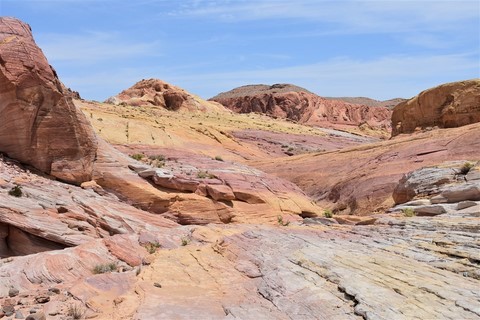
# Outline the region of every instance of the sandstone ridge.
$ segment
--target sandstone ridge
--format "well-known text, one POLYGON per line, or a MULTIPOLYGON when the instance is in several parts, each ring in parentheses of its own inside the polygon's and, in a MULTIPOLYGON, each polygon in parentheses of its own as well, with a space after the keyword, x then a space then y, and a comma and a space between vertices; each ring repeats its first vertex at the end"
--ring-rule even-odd
POLYGON ((416 131, 435 128, 450 128, 462 126, 480 121, 480 79, 469 80, 444 84, 424 91, 413 98, 397 105, 394 109, 392 116, 392 137, 396 136, 403 133, 412 133, 416 131))

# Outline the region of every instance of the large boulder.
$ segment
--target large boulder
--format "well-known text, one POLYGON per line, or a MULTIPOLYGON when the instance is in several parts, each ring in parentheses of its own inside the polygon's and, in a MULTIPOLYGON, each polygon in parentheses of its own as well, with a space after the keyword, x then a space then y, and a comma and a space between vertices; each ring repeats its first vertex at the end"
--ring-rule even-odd
POLYGON ((97 147, 97 142, 91 126, 81 111, 74 106, 71 99, 64 94, 61 84, 54 69, 50 66, 42 51, 35 43, 29 25, 13 18, 1 17, 0 22, 0 115, 0 151, 5 153, 9 156, 67 182, 78 184, 91 179, 93 162, 95 158, 97 147))
POLYGON ((394 109, 392 116, 392 137, 396 136, 403 133, 412 133, 418 130, 422 130, 430 128, 447 128, 458 127, 473 123, 480 122, 480 79, 475 79, 444 84, 437 87, 426 90, 413 98, 397 105, 394 109))

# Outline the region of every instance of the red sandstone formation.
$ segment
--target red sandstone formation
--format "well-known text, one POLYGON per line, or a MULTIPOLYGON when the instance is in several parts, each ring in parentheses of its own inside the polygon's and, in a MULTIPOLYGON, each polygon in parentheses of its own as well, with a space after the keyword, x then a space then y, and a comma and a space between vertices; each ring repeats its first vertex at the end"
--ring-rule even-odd
POLYGON ((124 104, 135 106, 157 106, 162 107, 168 110, 177 111, 214 111, 221 112, 226 110, 222 106, 214 102, 205 101, 195 96, 180 88, 167 83, 158 79, 145 79, 138 82, 134 85, 115 96, 109 98, 105 102, 117 105, 124 104))
POLYGON ((230 91, 222 93, 210 99, 219 103, 236 112, 243 113, 255 112, 268 114, 273 117, 285 118, 305 124, 327 127, 338 126, 357 126, 366 125, 375 129, 389 130, 391 111, 384 107, 371 107, 363 105, 352 104, 337 100, 331 100, 320 97, 302 88, 287 84, 277 84, 272 86, 262 85, 250 85, 237 88, 230 91))
POLYGON ((62 86, 55 72, 35 43, 29 25, 13 18, 0 18, 0 111, 1 115, 0 130, 0 151, 5 153, 9 156, 65 181, 78 184, 91 179, 93 164, 97 147, 97 143, 92 129, 82 112, 75 107, 70 98, 66 98, 63 92, 62 86))
POLYGON ((450 128, 462 126, 473 123, 480 122, 480 79, 469 80, 444 84, 424 91, 415 97, 396 106, 392 115, 392 137, 396 136, 403 133, 412 133, 419 130, 435 128, 450 128))

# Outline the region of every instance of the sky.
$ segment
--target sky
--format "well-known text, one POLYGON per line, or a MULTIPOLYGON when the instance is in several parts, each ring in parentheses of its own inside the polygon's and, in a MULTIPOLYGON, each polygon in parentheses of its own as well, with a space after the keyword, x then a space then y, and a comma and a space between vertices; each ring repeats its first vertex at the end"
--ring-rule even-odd
POLYGON ((0 0, 0 15, 16 17, 30 24, 36 41, 63 82, 86 99, 102 101, 143 79, 158 78, 206 98, 242 85, 259 84, 291 83, 305 88, 322 96, 362 96, 382 100, 399 97, 409 98, 428 88, 444 83, 480 77, 480 1, 444 0, 387 0, 379 1, 341 0, 333 1, 311 0, 47 0, 0 0))

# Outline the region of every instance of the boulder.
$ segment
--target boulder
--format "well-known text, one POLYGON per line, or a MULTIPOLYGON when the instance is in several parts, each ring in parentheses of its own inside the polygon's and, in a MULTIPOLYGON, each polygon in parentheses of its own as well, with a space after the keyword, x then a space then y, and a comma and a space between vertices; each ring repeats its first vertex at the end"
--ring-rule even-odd
POLYGON ((396 204, 399 204, 407 202, 418 196, 429 196, 440 193, 442 185, 456 181, 456 171, 451 168, 423 168, 404 175, 393 192, 393 198, 396 204))
POLYGON ((478 201, 480 200, 480 183, 468 183, 450 188, 442 192, 441 195, 443 197, 447 200, 448 203, 458 202, 467 200, 478 201))
POLYGON ((30 26, 14 18, 2 17, 0 23, 0 112, 2 116, 0 122, 0 151, 19 161, 30 165, 46 173, 65 181, 77 184, 91 180, 93 162, 95 158, 97 147, 97 142, 93 130, 82 112, 75 107, 70 97, 65 94, 55 71, 48 63, 40 48, 36 44, 32 36, 30 26))
POLYGON ((422 130, 430 128, 447 128, 458 127, 473 123, 480 122, 480 79, 469 80, 444 84, 424 91, 410 100, 398 104, 394 109, 392 116, 392 137, 396 136, 403 133, 412 133, 418 130, 422 130))

